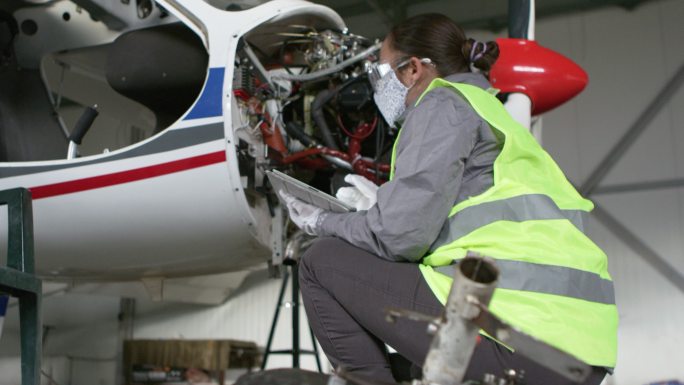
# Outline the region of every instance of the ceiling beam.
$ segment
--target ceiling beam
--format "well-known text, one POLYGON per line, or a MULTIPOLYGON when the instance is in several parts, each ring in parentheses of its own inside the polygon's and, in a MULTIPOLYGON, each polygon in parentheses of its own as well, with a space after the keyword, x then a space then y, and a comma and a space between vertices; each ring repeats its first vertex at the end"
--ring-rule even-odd
POLYGON ((657 95, 639 116, 636 120, 591 173, 579 189, 580 194, 587 196, 590 195, 607 174, 618 162, 628 150, 636 141, 662 109, 678 91, 684 82, 684 64, 682 64, 672 77, 666 82, 664 86, 657 95))
MULTIPOLYGON (((339 7, 337 7, 332 4, 326 4, 339 13, 343 18, 358 16, 370 13, 369 12, 368 5, 368 0, 362 1, 339 7)), ((410 3, 413 5, 430 2, 438 1, 440 0, 414 0, 410 3)), ((386 4, 384 4, 379 1, 376 1, 380 6, 386 8, 391 8, 386 4)), ((400 1, 393 2, 390 3, 393 10, 395 5, 400 1)), ((407 1, 401 1, 406 7, 407 1)))
POLYGON ((680 291, 684 294, 684 276, 672 265, 627 228, 618 220, 605 210, 602 206, 596 204, 591 214, 610 231, 633 251, 659 273, 669 282, 680 291))
POLYGON ((394 23, 393 19, 386 11, 383 7, 378 0, 365 0, 365 3, 371 7, 380 17, 385 25, 390 29, 394 23))
MULTIPOLYGON (((628 10, 632 10, 641 5, 648 2, 661 1, 660 0, 583 0, 581 1, 572 1, 559 5, 546 5, 542 2, 537 3, 536 14, 537 19, 556 16, 564 14, 582 12, 612 6, 618 6, 628 10)), ((499 31, 507 27, 508 21, 508 16, 506 12, 485 17, 470 18, 466 17, 455 21, 461 26, 466 29, 483 29, 495 31, 499 31)), ((347 5, 338 7, 331 4, 326 4, 336 10, 344 19, 348 18, 368 14, 369 12, 368 4, 365 0, 347 5)), ((452 4, 450 0, 413 0, 407 7, 406 15, 411 16, 410 8, 418 4, 439 2, 452 4)))
POLYGON ((393 3, 393 10, 394 22, 399 23, 407 18, 408 10, 408 4, 407 0, 395 0, 393 3))
POLYGON ((622 184, 603 186, 599 186, 594 189, 593 195, 605 194, 628 193, 643 191, 649 191, 663 189, 681 188, 684 187, 684 178, 642 182, 622 184))

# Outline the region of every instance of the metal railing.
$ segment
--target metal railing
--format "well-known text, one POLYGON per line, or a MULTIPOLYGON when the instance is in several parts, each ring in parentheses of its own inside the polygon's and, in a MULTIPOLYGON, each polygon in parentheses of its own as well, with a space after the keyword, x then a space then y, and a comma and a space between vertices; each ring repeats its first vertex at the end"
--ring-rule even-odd
POLYGON ((40 385, 40 379, 42 342, 42 319, 41 310, 42 288, 41 280, 35 276, 33 230, 32 200, 30 191, 24 188, 0 191, 0 205, 7 205, 8 229, 8 244, 7 267, 0 266, 0 294, 7 294, 18 299, 19 305, 21 348, 21 365, 22 385, 40 385))

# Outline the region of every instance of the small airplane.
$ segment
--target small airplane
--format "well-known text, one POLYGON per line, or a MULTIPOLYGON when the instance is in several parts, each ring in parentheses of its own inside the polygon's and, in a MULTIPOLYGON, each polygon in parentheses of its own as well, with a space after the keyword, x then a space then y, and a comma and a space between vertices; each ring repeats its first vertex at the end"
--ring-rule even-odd
MULTIPOLYGON (((278 168, 324 191, 335 192, 346 173, 357 173, 381 184, 389 173, 388 156, 395 134, 375 109, 366 69, 377 57, 380 42, 350 33, 341 17, 330 8, 301 0, 238 3, 218 0, 10 0, 0 4, 0 190, 24 186, 32 192, 37 273, 44 278, 82 282, 139 281, 159 283, 168 279, 243 270, 268 263, 279 264, 291 233, 264 172, 278 168)), ((494 86, 509 98, 509 109, 529 127, 532 117, 564 103, 585 88, 587 76, 578 65, 526 37, 499 39, 501 58, 490 74, 494 86)), ((7 212, 0 212, 0 247, 6 246, 7 212)))

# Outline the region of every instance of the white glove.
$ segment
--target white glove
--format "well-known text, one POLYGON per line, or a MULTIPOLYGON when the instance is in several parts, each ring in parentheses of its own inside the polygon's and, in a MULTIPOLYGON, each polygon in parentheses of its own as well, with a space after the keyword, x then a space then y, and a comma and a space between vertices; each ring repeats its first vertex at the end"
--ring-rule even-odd
POLYGON ((347 204, 354 207, 357 211, 362 210, 367 210, 377 203, 377 192, 379 187, 371 181, 360 175, 353 174, 349 174, 344 177, 345 182, 349 183, 353 187, 343 187, 339 189, 336 194, 336 197, 347 204))
POLYGON ((306 203, 300 200, 288 193, 280 189, 279 193, 285 202, 291 219, 297 226, 309 235, 317 235, 317 229, 319 221, 325 213, 323 209, 306 203))

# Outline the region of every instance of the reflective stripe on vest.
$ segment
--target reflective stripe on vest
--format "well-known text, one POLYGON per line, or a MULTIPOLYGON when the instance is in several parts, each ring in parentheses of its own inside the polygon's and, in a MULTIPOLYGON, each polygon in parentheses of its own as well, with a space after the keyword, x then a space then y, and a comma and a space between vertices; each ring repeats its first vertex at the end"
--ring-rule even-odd
MULTIPOLYGON (((497 288, 558 295, 606 304, 615 304, 613 282, 602 278, 597 274, 567 267, 537 264, 522 261, 504 260, 496 260, 496 265, 500 272, 497 288)), ((453 277, 454 265, 459 261, 454 261, 453 265, 436 267, 433 270, 453 277)))
POLYGON ((508 221, 519 222, 531 220, 545 220, 566 219, 573 223, 580 231, 584 231, 583 223, 586 212, 579 210, 563 210, 557 207, 551 198, 542 194, 529 194, 480 204, 476 206, 467 207, 448 218, 435 242, 431 246, 429 251, 433 252, 438 248, 454 241, 477 229, 497 221, 508 221))

